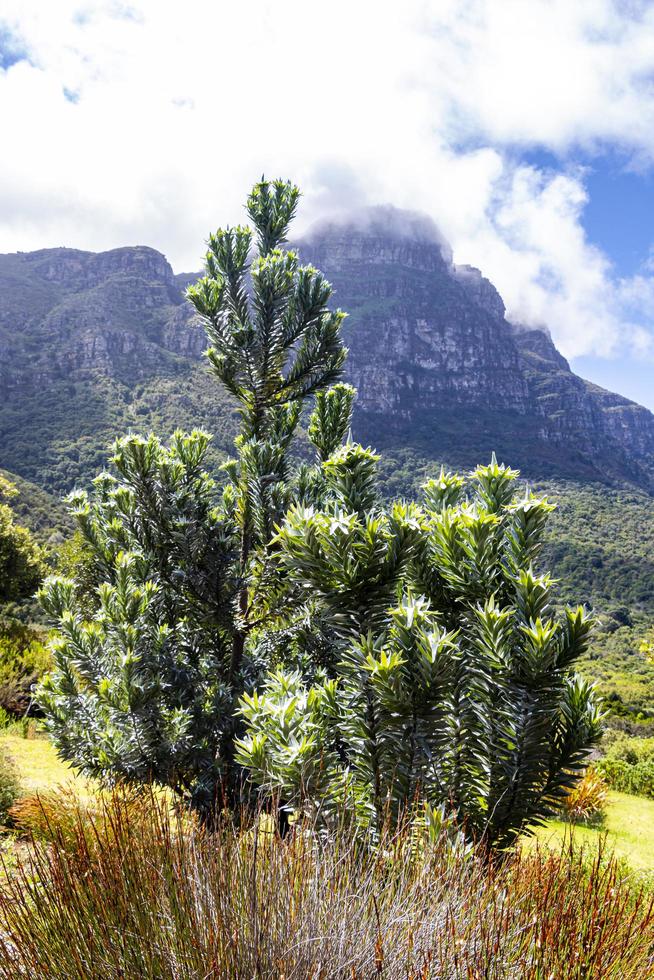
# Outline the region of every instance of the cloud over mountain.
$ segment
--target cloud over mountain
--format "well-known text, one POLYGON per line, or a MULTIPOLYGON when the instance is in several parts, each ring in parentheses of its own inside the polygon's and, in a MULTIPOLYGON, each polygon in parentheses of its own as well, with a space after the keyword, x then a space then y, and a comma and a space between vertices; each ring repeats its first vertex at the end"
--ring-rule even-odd
POLYGON ((0 124, 10 140, 0 160, 0 251, 62 245, 99 249, 144 242, 165 251, 177 269, 197 268, 206 234, 218 221, 242 219, 241 202, 249 183, 261 173, 291 175, 307 192, 301 213, 304 221, 369 204, 387 202, 428 212, 453 246, 455 262, 481 266, 498 286, 514 319, 548 326, 565 355, 622 351, 652 352, 653 273, 647 265, 631 278, 621 280, 608 259, 584 234, 581 218, 586 200, 586 170, 570 161, 612 149, 631 167, 649 168, 654 157, 654 7, 647 3, 600 0, 441 0, 437 5, 414 0, 401 4, 335 1, 326 7, 290 0, 281 7, 265 0, 231 4, 188 0, 183 6, 151 0, 19 0, 5 0, 0 45, 10 56, 0 58, 0 124), (549 150, 559 162, 547 168, 524 157, 527 149, 549 150))

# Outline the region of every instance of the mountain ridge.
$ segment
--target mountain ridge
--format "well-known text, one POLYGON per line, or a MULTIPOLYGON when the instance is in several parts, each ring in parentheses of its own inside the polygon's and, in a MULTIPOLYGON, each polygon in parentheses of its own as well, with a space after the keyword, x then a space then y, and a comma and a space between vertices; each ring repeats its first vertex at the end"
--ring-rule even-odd
MULTIPOLYGON (((654 490, 654 414, 633 402, 575 376, 546 331, 508 322, 500 294, 478 269, 453 264, 451 250, 432 221, 422 215, 387 207, 359 212, 353 220, 323 222, 297 241, 301 260, 316 265, 334 283, 336 303, 349 312, 344 334, 350 350, 345 375, 359 390, 354 429, 358 438, 386 450, 411 446, 426 457, 470 466, 494 449, 535 477, 553 471, 569 478, 621 480, 654 490)), ((182 293, 195 274, 175 274, 163 254, 147 246, 129 246, 98 253, 63 248, 0 256, 0 466, 60 493, 99 468, 107 441, 125 429, 155 428, 164 437, 177 425, 203 425, 216 433, 216 458, 229 452, 235 429, 232 406, 200 365, 205 340, 182 293), (20 435, 20 430, 33 432, 31 440, 20 435)))

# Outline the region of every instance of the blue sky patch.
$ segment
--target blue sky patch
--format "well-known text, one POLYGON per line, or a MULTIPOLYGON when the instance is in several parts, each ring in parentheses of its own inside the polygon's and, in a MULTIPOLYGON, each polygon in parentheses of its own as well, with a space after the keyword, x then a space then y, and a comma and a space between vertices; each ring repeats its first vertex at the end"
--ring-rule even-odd
POLYGON ((582 377, 593 382, 599 386, 618 393, 654 411, 654 364, 650 361, 644 360, 639 362, 633 357, 619 357, 607 359, 589 355, 570 359, 570 365, 573 371, 582 377))
POLYGON ((582 216, 582 224, 590 241, 602 249, 610 258, 619 276, 630 276, 637 273, 650 254, 654 241, 654 174, 651 170, 644 173, 632 172, 617 168, 609 162, 591 169, 585 180, 589 199, 582 216))
POLYGON ((28 53, 22 41, 17 35, 13 34, 7 26, 0 24, 0 69, 5 70, 9 68, 14 64, 23 60, 28 60, 28 53))
POLYGON ((520 158, 526 163, 544 171, 559 172, 575 165, 584 169, 583 183, 589 197, 581 215, 581 223, 589 242, 599 248, 611 261, 617 276, 624 277, 635 275, 649 258, 654 239, 654 169, 636 170, 630 167, 629 159, 620 154, 608 152, 596 155, 577 154, 560 158, 549 152, 539 150, 522 154, 520 158))

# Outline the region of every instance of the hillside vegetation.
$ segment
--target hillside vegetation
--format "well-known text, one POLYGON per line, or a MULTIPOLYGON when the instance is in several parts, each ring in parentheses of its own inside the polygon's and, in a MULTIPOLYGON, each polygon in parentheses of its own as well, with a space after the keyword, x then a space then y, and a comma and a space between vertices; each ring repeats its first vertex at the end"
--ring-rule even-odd
POLYGON ((131 431, 145 433, 153 431, 167 438, 178 428, 188 430, 202 426, 213 434, 212 457, 215 464, 223 460, 231 449, 237 430, 232 401, 215 388, 203 364, 177 363, 174 371, 167 371, 153 377, 132 380, 128 383, 93 372, 81 381, 56 380, 34 401, 21 398, 0 406, 0 461, 6 470, 43 489, 56 499, 77 487, 88 485, 95 475, 106 466, 109 449, 117 435, 131 431))

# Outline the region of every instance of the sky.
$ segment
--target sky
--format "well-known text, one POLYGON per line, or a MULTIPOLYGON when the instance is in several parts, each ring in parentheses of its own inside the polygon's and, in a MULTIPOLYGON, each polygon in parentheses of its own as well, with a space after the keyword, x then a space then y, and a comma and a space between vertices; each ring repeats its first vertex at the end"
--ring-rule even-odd
POLYGON ((455 262, 476 265, 500 289, 511 320, 547 328, 577 373, 654 408, 654 3, 644 0, 336 0, 308 0, 51 0, 0 0, 0 253, 64 245, 95 250, 144 243, 164 251, 176 271, 198 270, 210 229, 243 220, 242 201, 259 175, 292 177, 303 189, 299 228, 332 213, 383 203, 425 211, 452 245, 455 262))

